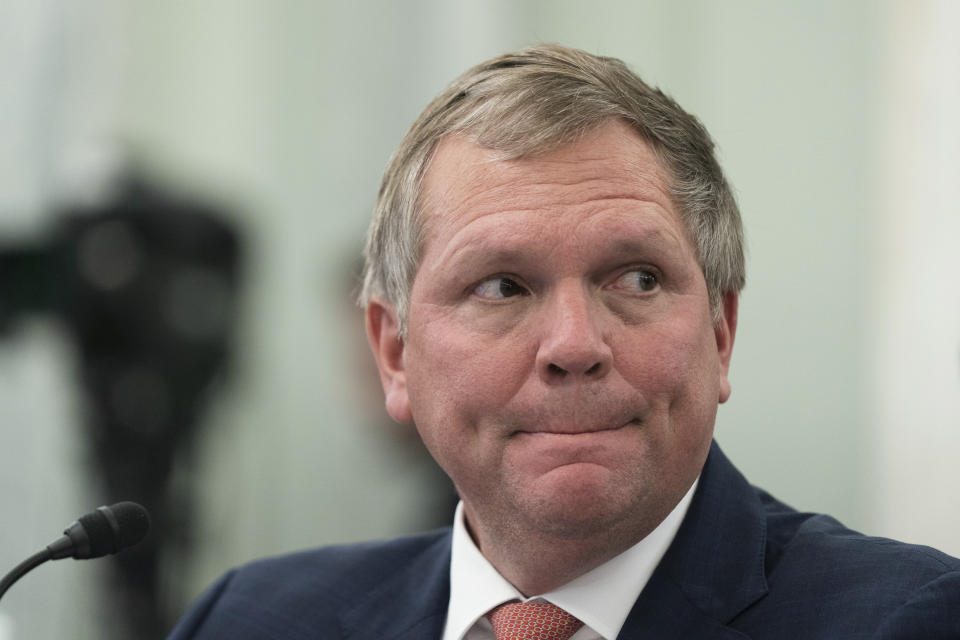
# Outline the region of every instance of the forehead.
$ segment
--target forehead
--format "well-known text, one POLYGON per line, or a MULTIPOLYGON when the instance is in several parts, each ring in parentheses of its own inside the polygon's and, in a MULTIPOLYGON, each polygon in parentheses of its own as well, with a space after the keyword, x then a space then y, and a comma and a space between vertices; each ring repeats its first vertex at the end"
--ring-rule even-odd
POLYGON ((450 240, 449 236, 485 217, 501 218, 504 212, 528 212, 549 208, 578 211, 590 208, 591 203, 620 200, 644 203, 646 210, 655 210, 663 223, 687 236, 686 230, 676 213, 669 191, 670 177, 652 149, 629 125, 618 120, 609 120, 586 134, 579 140, 538 156, 506 160, 503 153, 478 146, 464 135, 449 135, 438 144, 424 177, 421 201, 426 245, 439 239, 450 240))

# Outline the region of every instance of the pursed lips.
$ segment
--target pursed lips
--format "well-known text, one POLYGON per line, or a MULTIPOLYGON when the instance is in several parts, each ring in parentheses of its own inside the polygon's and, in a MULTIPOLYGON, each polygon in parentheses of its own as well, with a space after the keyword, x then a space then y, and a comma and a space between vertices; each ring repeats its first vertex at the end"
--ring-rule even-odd
POLYGON ((592 427, 585 428, 579 425, 547 425, 532 428, 515 430, 513 435, 584 435, 618 430, 630 426, 639 426, 643 422, 638 418, 631 418, 623 422, 613 421, 592 427))

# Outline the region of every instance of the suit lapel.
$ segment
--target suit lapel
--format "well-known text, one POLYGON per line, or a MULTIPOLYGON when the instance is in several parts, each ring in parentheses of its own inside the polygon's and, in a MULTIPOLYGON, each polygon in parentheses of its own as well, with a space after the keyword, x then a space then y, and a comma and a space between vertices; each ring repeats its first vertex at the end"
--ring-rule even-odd
POLYGON ((743 640, 747 637, 710 616, 690 601, 678 586, 671 583, 663 583, 650 590, 645 590, 632 610, 618 636, 617 640, 647 640, 654 637, 658 640, 685 639, 695 638, 699 640, 743 640))
POLYGON ((624 624, 619 640, 635 638, 746 638, 743 634, 726 626, 741 612, 765 595, 767 591, 764 564, 766 541, 766 518, 755 492, 714 443, 703 470, 695 496, 677 536, 651 578, 624 624))
POLYGON ((438 639, 442 636, 449 598, 449 570, 451 537, 449 532, 419 555, 400 565, 403 569, 391 575, 384 575, 380 584, 341 614, 341 627, 345 640, 425 640, 438 639))

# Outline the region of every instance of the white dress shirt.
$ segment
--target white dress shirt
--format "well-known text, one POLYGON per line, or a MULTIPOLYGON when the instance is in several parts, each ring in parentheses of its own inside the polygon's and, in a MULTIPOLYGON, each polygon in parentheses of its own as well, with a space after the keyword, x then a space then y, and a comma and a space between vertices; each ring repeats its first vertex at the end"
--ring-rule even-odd
POLYGON ((548 601, 564 609, 585 624, 570 640, 615 640, 632 607, 673 540, 687 511, 697 484, 698 478, 670 514, 646 537, 622 553, 587 573, 548 593, 526 598, 489 563, 474 543, 465 525, 462 502, 456 509, 453 530, 450 575, 450 597, 443 640, 494 640, 492 628, 485 614, 502 603, 513 600, 524 602, 548 601))

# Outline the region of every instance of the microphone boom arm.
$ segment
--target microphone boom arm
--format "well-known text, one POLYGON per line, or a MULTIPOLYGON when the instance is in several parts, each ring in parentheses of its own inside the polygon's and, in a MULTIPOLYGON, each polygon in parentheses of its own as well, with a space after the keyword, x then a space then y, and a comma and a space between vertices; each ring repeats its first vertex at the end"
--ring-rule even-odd
POLYGON ((53 558, 53 553, 49 548, 45 548, 22 562, 4 576, 0 583, 0 598, 2 598, 5 592, 18 580, 31 570, 53 558))

